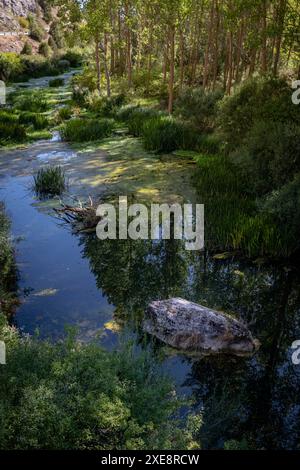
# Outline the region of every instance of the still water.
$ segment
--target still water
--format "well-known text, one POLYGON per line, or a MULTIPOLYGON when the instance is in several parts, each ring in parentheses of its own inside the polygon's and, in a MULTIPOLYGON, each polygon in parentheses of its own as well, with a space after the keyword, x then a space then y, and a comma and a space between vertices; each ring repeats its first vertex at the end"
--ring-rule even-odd
POLYGON ((245 321, 262 346, 253 358, 211 357, 191 358, 167 349, 156 341, 150 344, 162 368, 176 381, 179 392, 193 398, 195 408, 204 415, 201 439, 203 448, 217 448, 230 439, 241 441, 244 436, 248 445, 258 448, 297 448, 300 444, 300 366, 293 365, 291 358, 291 343, 300 338, 300 285, 297 271, 286 266, 269 266, 231 259, 215 259, 196 252, 186 252, 179 241, 100 241, 93 236, 75 236, 54 217, 50 208, 53 202, 37 202, 30 189, 31 180, 29 176, 4 177, 0 181, 0 199, 4 201, 12 223, 12 231, 16 246, 16 254, 20 277, 19 286, 22 303, 15 316, 15 323, 24 332, 33 334, 38 331, 41 338, 57 339, 64 335, 66 325, 77 325, 79 340, 89 341, 95 338, 108 348, 116 346, 119 331, 125 330, 142 348, 145 341, 140 326, 144 309, 150 300, 179 296, 237 316, 245 321))

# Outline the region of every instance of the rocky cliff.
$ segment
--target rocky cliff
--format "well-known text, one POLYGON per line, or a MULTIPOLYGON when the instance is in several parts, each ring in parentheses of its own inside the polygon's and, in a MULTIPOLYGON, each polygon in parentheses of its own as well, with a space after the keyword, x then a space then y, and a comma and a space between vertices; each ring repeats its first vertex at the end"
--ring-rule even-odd
POLYGON ((15 16, 26 16, 30 13, 34 13, 37 9, 38 8, 37 1, 35 0, 0 0, 0 17, 5 14, 7 15, 11 14, 15 16))

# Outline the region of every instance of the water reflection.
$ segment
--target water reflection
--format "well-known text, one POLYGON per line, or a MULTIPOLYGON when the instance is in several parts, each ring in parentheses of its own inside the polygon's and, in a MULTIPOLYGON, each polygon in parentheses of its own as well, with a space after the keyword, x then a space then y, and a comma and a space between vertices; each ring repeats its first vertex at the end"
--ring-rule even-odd
POLYGON ((236 260, 218 260, 196 252, 187 252, 180 241, 100 241, 95 237, 83 237, 81 243, 84 257, 88 259, 98 287, 107 297, 108 301, 116 306, 116 320, 128 324, 139 334, 141 316, 146 305, 151 300, 177 296, 238 315, 247 323, 262 345, 258 354, 249 359, 225 357, 204 357, 198 360, 186 358, 182 361, 179 354, 172 367, 166 366, 176 378, 176 369, 181 363, 190 364, 183 379, 182 368, 177 381, 186 389, 192 390, 198 408, 203 411, 202 444, 207 448, 222 446, 224 441, 230 439, 241 440, 242 435, 249 446, 261 448, 297 448, 300 435, 300 401, 299 397, 300 367, 292 364, 290 346, 294 340, 300 338, 300 301, 299 274, 294 270, 273 266, 263 267, 236 260))

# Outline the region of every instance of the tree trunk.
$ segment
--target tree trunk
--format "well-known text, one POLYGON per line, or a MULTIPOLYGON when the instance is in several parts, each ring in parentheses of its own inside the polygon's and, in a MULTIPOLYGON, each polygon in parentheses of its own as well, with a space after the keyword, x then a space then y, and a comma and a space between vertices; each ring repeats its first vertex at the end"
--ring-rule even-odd
POLYGON ((284 22, 286 11, 286 0, 280 0, 278 16, 278 22, 277 26, 278 28, 278 32, 275 43, 276 51, 274 61, 274 65, 273 72, 274 76, 277 76, 280 57, 282 38, 284 26, 284 22))
POLYGON ((173 25, 171 26, 170 27, 170 33, 169 31, 170 37, 170 66, 169 87, 169 93, 168 110, 169 114, 172 114, 173 110, 174 92, 174 88, 175 66, 175 26, 173 25))
POLYGON ((99 46, 100 48, 99 38, 100 37, 96 36, 95 41, 95 55, 97 74, 97 89, 99 93, 100 95, 101 93, 101 70, 100 63, 99 46))

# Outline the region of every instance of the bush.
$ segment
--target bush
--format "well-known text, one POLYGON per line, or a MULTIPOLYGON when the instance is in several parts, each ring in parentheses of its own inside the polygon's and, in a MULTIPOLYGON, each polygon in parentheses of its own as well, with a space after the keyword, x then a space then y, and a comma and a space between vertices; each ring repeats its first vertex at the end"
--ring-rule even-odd
POLYGON ((283 249, 285 256, 288 256, 300 249, 300 242, 299 238, 300 228, 300 174, 297 174, 294 179, 280 188, 280 189, 269 194, 263 203, 261 208, 262 212, 269 215, 274 223, 277 227, 281 237, 283 249))
POLYGON ((64 140, 68 141, 77 142, 81 142, 99 140, 105 137, 110 136, 114 128, 114 124, 112 120, 106 119, 100 119, 96 120, 88 119, 72 119, 64 124, 62 131, 62 135, 64 140))
POLYGON ((143 127, 146 121, 150 119, 160 115, 158 112, 150 108, 146 108, 138 107, 137 108, 128 113, 127 117, 128 121, 127 120, 129 131, 129 133, 136 137, 140 137, 143 133, 143 127))
POLYGON ((6 123, 2 122, 0 122, 0 144, 5 145, 6 143, 13 142, 21 142, 25 140, 26 138, 26 132, 24 126, 22 126, 16 123, 10 122, 6 123))
POLYGON ((64 60, 68 61, 71 67, 74 68, 79 67, 82 65, 83 59, 82 53, 81 53, 76 50, 74 50, 70 49, 61 55, 61 59, 64 60))
POLYGON ((159 153, 166 153, 171 152, 177 149, 189 149, 191 150, 195 148, 197 141, 197 135, 188 127, 181 123, 174 120, 173 118, 159 116, 146 120, 143 126, 142 133, 143 140, 146 150, 153 151, 159 153))
POLYGON ((174 106, 175 115, 176 115, 182 119, 190 121, 196 128, 204 132, 210 131, 214 128, 218 109, 218 102, 223 98, 223 91, 206 92, 203 88, 188 88, 181 93, 175 101, 174 106))
POLYGON ((29 21, 24 17, 18 17, 18 21, 20 26, 24 29, 29 29, 29 21))
POLYGON ((0 252, 0 315, 3 313, 10 316, 16 303, 15 292, 17 289, 16 283, 17 279, 17 272, 15 264, 13 248, 10 239, 10 233, 9 235, 10 224, 5 212, 5 207, 0 201, 0 243, 1 247, 0 252))
POLYGON ((57 46, 53 38, 51 37, 53 36, 49 36, 48 43, 49 47, 54 51, 58 50, 57 49, 57 46))
POLYGON ((118 121, 125 122, 129 121, 129 120, 131 117, 132 113, 138 109, 140 109, 138 105, 126 105, 128 106, 124 106, 119 109, 116 114, 116 118, 118 121))
POLYGON ((45 31, 42 24, 33 15, 29 15, 28 17, 29 27, 29 33, 31 38, 39 42, 40 42, 44 39, 45 35, 45 31))
POLYGON ((188 425, 179 423, 178 417, 182 401, 178 399, 173 385, 159 370, 150 354, 146 352, 136 353, 132 346, 124 346, 115 351, 105 351, 96 344, 81 344, 75 341, 72 332, 65 341, 56 344, 21 336, 14 327, 9 327, 3 317, 0 320, 0 339, 5 341, 7 352, 7 366, 0 368, 0 390, 1 418, 0 449, 11 450, 15 449, 90 450, 100 450, 127 449, 131 450, 154 449, 188 449, 200 447, 193 439, 193 434, 199 430, 199 419, 189 418, 188 425))
POLYGON ((58 21, 53 21, 50 26, 49 30, 49 34, 53 39, 58 49, 60 49, 64 47, 64 42, 63 33, 58 21))
POLYGON ((32 53, 32 46, 30 42, 26 41, 21 52, 22 55, 31 55, 32 53))
POLYGON ((62 78, 56 78, 49 81, 49 87, 59 87, 64 86, 64 79, 62 78))
POLYGON ((18 121, 18 116, 14 114, 11 112, 3 110, 4 111, 0 110, 0 122, 3 123, 17 123, 18 121))
POLYGON ((89 109, 96 114, 100 116, 107 117, 115 117, 116 114, 119 108, 125 104, 126 98, 125 94, 121 94, 111 97, 105 97, 101 98, 93 99, 90 105, 89 104, 89 109))
POLYGON ((49 57, 50 53, 50 48, 47 42, 41 42, 39 46, 38 52, 45 57, 49 57))
POLYGON ((254 125, 260 121, 266 121, 278 123, 292 124, 296 124, 300 125, 300 114, 298 108, 292 103, 290 85, 283 80, 275 78, 255 78, 245 82, 237 89, 233 95, 225 98, 221 104, 219 116, 219 124, 228 149, 232 150, 236 149, 242 145, 247 144, 248 134, 254 125))
POLYGON ((48 103, 44 98, 42 93, 38 91, 34 92, 26 93, 19 96, 17 95, 13 102, 16 109, 23 111, 27 111, 37 113, 47 111, 48 107, 48 103))
POLYGON ((234 155, 234 160, 252 183, 252 189, 255 194, 261 195, 278 188, 292 179, 296 173, 300 171, 300 126, 289 123, 264 121, 256 123, 248 134, 247 142, 241 150, 234 155))
POLYGON ((65 174, 61 167, 49 167, 40 169, 35 177, 34 175, 34 190, 37 196, 42 197, 60 195, 65 191, 66 187, 66 181, 65 174))
POLYGON ((64 107, 59 108, 56 114, 55 119, 58 124, 66 120, 68 120, 72 117, 73 113, 73 112, 72 108, 68 106, 64 106, 64 107))
POLYGON ((45 128, 48 127, 49 123, 48 119, 45 115, 29 112, 21 112, 19 116, 19 123, 21 124, 28 125, 32 125, 35 130, 40 130, 45 128))
POLYGON ((17 77, 23 72, 23 68, 20 56, 18 54, 14 53, 0 53, 0 79, 4 81, 13 80, 17 77))

